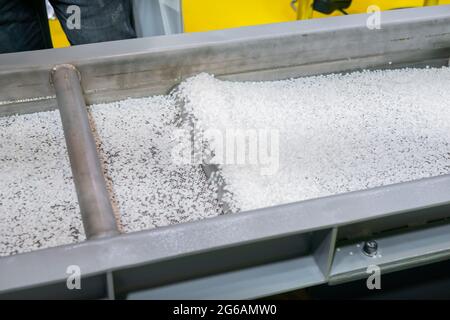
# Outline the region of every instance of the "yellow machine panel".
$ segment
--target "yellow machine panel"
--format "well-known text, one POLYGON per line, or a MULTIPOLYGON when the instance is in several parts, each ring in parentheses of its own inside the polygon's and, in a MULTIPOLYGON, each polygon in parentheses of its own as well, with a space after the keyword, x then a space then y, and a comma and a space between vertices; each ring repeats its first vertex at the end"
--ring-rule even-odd
MULTIPOLYGON (((291 6, 291 0, 182 0, 184 25, 185 32, 193 32, 214 30, 237 27, 271 23, 283 22, 296 20, 297 14, 291 6)), ((437 2, 440 4, 450 4, 450 0, 431 1, 417 0, 354 0, 352 5, 346 11, 350 14, 361 13, 365 13, 370 5, 377 5, 382 10, 401 8, 422 6, 427 2, 431 5, 437 2)), ((319 18, 329 16, 314 11, 313 18, 319 18)), ((339 12, 336 12, 331 15, 343 15, 339 12)))
POLYGON ((70 44, 61 26, 59 21, 56 19, 50 19, 49 22, 50 31, 52 39, 53 47, 56 48, 66 47, 70 46, 70 44))
MULTIPOLYGON (((297 12, 291 7, 291 0, 182 0, 182 7, 184 26, 185 32, 194 32, 215 30, 245 26, 292 21, 297 19, 297 12)), ((442 4, 450 4, 450 0, 367 0, 354 0, 352 5, 345 11, 350 14, 365 13, 370 5, 375 5, 379 6, 381 10, 387 10, 401 8, 422 6, 426 3, 432 5, 437 3, 442 4)), ((58 20, 49 20, 50 28, 54 47, 66 47, 70 45, 62 29, 58 20)), ((318 18, 341 15, 341 12, 336 12, 330 15, 327 15, 314 11, 311 18, 318 18)), ((311 4, 313 0, 304 0, 311 4)))

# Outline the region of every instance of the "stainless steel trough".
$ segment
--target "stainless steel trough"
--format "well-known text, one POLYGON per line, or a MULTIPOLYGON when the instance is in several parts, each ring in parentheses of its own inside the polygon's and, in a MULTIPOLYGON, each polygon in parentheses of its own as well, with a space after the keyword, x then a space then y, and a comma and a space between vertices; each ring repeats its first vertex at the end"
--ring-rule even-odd
MULTIPOLYGON (((442 176, 411 182, 305 201, 135 233, 114 235, 114 226, 109 225, 105 236, 96 238, 95 234, 103 234, 105 230, 93 231, 94 237, 84 242, 0 258, 0 298, 255 298, 324 283, 334 284, 365 277, 367 266, 377 264, 385 273, 450 259, 450 176, 442 176), (68 290, 66 284, 66 270, 69 265, 78 265, 82 271, 81 290, 68 290), (371 238, 377 241, 380 255, 374 258, 364 254, 360 248, 371 238)), ((0 55, 0 114, 28 113, 63 107, 67 101, 50 79, 54 65, 71 64, 79 70, 84 98, 87 104, 155 94, 165 94, 185 78, 200 72, 208 72, 224 79, 239 80, 269 80, 318 74, 365 69, 435 66, 447 65, 450 57, 450 5, 383 12, 381 16, 381 29, 367 29, 367 14, 192 34, 187 34, 86 45, 69 48, 0 55)), ((85 210, 85 228, 94 225, 97 218, 108 210, 108 204, 94 210, 85 210)), ((66 121, 76 121, 76 116, 67 113, 66 121)), ((78 175, 77 164, 71 163, 76 180, 78 175)), ((79 156, 79 150, 73 149, 71 157, 79 156)))

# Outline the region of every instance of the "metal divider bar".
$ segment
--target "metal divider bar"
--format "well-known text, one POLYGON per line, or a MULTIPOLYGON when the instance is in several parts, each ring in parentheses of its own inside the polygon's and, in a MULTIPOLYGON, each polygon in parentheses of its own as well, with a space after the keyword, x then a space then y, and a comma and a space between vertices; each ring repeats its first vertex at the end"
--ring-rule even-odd
POLYGON ((119 233, 100 163, 94 138, 92 134, 80 81, 80 74, 73 65, 62 64, 54 67, 51 73, 51 80, 54 87, 63 127, 73 176, 85 231, 87 239, 97 238, 115 235, 119 233))
POLYGON ((330 229, 319 230, 314 233, 312 238, 312 242, 313 250, 312 254, 319 268, 323 274, 326 281, 328 281, 330 274, 335 252, 336 243, 337 241, 338 227, 334 227, 330 229))

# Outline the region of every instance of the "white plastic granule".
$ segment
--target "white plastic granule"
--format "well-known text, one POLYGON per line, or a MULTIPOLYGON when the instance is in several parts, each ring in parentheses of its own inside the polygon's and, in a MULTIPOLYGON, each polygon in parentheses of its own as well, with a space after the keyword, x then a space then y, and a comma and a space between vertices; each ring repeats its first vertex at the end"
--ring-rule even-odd
POLYGON ((0 117, 0 256, 4 256, 19 253, 81 241, 85 238, 80 215, 60 119, 58 111, 0 117))
MULTIPOLYGON (((278 132, 279 144, 276 170, 268 175, 262 175, 260 170, 268 165, 230 164, 222 165, 220 171, 232 195, 233 207, 247 210, 450 173, 450 68, 430 68, 359 72, 343 75, 337 74, 271 82, 238 82, 220 81, 209 75, 204 74, 185 80, 172 95, 128 100, 90 107, 107 180, 122 230, 128 232, 202 219, 219 215, 223 209, 217 200, 217 186, 207 182, 199 165, 173 163, 172 152, 179 142, 174 137, 174 132, 189 125, 179 123, 180 103, 196 118, 195 125, 203 130, 212 129, 224 132, 231 129, 278 132)), ((85 240, 58 111, 0 118, 0 256, 85 240)))
POLYGON ((371 71, 308 77, 290 80, 269 82, 234 82, 217 80, 212 75, 202 74, 189 79, 180 85, 176 94, 184 101, 184 108, 195 116, 197 125, 203 130, 219 130, 224 132, 228 129, 275 130, 279 133, 279 157, 278 170, 270 175, 261 175, 262 165, 239 164, 226 164, 221 167, 221 172, 239 207, 243 210, 247 210, 391 184, 446 174, 450 173, 450 67, 438 68, 371 71))
POLYGON ((222 212, 217 200, 215 186, 208 183, 202 170, 198 165, 182 164, 172 161, 172 151, 179 141, 173 135, 179 128, 176 124, 180 112, 171 96, 157 96, 147 98, 132 99, 106 104, 93 105, 89 110, 96 130, 98 144, 110 190, 116 210, 119 214, 122 231, 129 232, 197 220, 218 215, 222 212))

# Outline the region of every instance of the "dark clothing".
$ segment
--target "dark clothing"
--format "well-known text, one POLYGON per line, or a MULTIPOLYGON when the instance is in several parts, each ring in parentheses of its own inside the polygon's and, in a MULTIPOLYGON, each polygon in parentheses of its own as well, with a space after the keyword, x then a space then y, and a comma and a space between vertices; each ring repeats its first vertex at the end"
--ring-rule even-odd
MULTIPOLYGON (((131 0, 50 0, 51 3, 69 41, 73 45, 126 39, 136 37, 133 25, 131 0), (75 11, 67 9, 72 5, 79 6, 80 18, 79 29, 73 27, 73 19, 70 18, 75 11)), ((0 0, 0 53, 43 49, 52 47, 45 4, 45 0, 0 0)))
POLYGON ((21 0, 0 0, 0 53, 42 49, 51 48, 51 41, 45 5, 45 1, 21 0))

